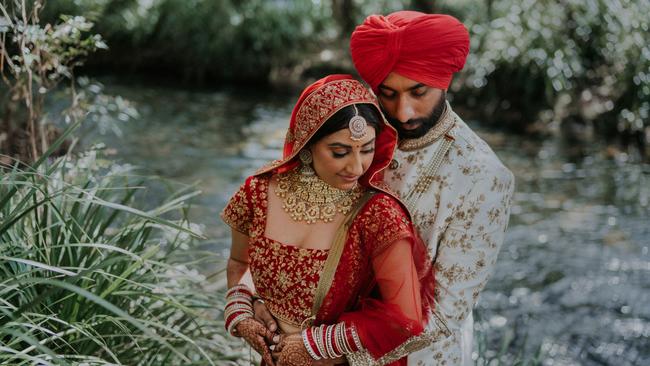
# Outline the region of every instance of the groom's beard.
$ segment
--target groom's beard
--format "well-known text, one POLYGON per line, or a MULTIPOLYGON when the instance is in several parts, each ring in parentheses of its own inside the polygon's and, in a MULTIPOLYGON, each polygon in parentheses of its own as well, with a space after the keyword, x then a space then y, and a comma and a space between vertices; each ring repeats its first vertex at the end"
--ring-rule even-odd
POLYGON ((389 123, 397 130, 399 139, 412 139, 424 136, 438 122, 446 107, 446 94, 442 94, 440 100, 429 115, 425 117, 410 119, 407 123, 420 124, 417 128, 410 130, 402 128, 404 124, 384 111, 384 114, 389 123))

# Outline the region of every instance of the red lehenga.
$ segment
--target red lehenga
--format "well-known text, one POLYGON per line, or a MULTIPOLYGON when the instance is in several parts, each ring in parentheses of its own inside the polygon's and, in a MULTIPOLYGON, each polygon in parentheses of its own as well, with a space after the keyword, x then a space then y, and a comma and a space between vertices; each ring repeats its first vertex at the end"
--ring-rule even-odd
MULTIPOLYGON (((343 321, 355 328, 368 355, 384 364, 406 364, 406 354, 429 344, 426 339, 417 337, 422 333, 428 311, 433 303, 433 275, 426 249, 415 234, 407 211, 399 201, 381 186, 381 172, 389 165, 396 142, 396 133, 386 122, 376 139, 376 154, 370 167, 359 183, 378 192, 360 209, 347 233, 347 239, 331 285, 317 314, 313 324, 332 324, 343 321), (403 272, 404 266, 411 266, 411 277, 405 281, 394 282, 391 273, 397 269, 403 272), (411 246, 399 253, 391 245, 405 239, 411 246), (404 315, 404 309, 421 315, 418 321, 404 315), (380 264, 376 258, 388 258, 380 264), (385 299, 389 292, 393 298, 385 299)), ((270 178, 275 174, 281 174, 296 167, 296 155, 314 133, 331 115, 345 106, 355 103, 376 104, 374 97, 361 84, 347 76, 338 75, 323 79, 304 92, 294 111, 284 150, 284 159, 274 163, 248 178, 232 198, 222 213, 222 219, 234 229, 249 236, 249 266, 257 294, 275 317, 296 327, 304 326, 304 320, 310 317, 316 288, 329 251, 300 248, 278 242, 265 236, 270 178), (315 109, 321 113, 308 114, 315 109)))

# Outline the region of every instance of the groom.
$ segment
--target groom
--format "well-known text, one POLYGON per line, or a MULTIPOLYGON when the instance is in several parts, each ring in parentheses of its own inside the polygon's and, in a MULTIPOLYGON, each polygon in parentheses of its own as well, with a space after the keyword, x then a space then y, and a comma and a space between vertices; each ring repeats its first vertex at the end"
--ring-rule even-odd
MULTIPOLYGON (((473 320, 472 309, 494 268, 508 221, 514 186, 514 177, 484 141, 475 134, 452 109, 445 96, 454 73, 463 69, 469 49, 469 35, 463 24, 451 16, 400 10, 387 16, 371 15, 351 35, 351 54, 356 69, 377 95, 388 121, 398 130, 400 142, 384 182, 403 199, 410 210, 419 233, 428 246, 434 265, 436 284, 436 305, 426 330, 436 341, 425 348, 409 355, 409 365, 472 365, 473 320)), ((257 304, 258 315, 264 312, 263 306, 257 304)), ((268 317, 262 317, 269 326, 273 321, 268 317)))
POLYGON ((397 129, 400 140, 393 165, 384 180, 407 204, 419 233, 428 245, 434 264, 436 283, 436 309, 427 328, 431 333, 446 326, 451 334, 426 348, 409 355, 409 365, 472 365, 473 318, 472 309, 494 268, 508 221, 514 186, 514 177, 484 141, 475 134, 452 109, 445 96, 453 75, 464 67, 469 48, 469 35, 463 24, 451 16, 407 11, 401 11, 385 16, 370 15, 352 34, 350 47, 353 61, 360 75, 374 90, 389 122, 397 129))

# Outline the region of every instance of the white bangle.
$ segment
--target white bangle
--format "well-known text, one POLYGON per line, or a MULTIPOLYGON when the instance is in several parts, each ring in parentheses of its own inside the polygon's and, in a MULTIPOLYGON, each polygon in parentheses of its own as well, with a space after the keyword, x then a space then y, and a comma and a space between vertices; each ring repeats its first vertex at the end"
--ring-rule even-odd
POLYGON ((353 324, 351 327, 351 333, 353 337, 354 342, 358 350, 359 351, 365 350, 364 349, 358 335, 356 331, 356 328, 353 324))
POLYGON ((336 358, 340 357, 343 355, 338 355, 334 350, 332 342, 332 333, 335 327, 335 325, 331 325, 326 327, 325 339, 325 343, 328 356, 333 359, 336 358))
POLYGON ((232 315, 237 314, 248 314, 252 317, 254 316, 254 312, 249 310, 235 309, 237 310, 228 311, 224 313, 224 319, 227 319, 231 317, 232 315))
POLYGON ((345 322, 341 322, 336 325, 335 338, 337 347, 343 354, 347 354, 351 353, 351 350, 345 339, 345 322))
POLYGON ((243 313, 238 315, 230 322, 228 330, 227 328, 228 333, 234 336, 236 336, 233 332, 233 331, 237 324, 244 320, 253 317, 249 314, 247 313, 243 313))
POLYGON ((312 337, 314 338, 314 342, 320 354, 324 357, 326 357, 327 353, 325 347, 324 343, 323 345, 324 340, 323 333, 323 325, 318 326, 320 327, 313 327, 312 330, 312 337))
POLYGON ((310 355, 314 360, 320 360, 321 358, 317 356, 315 352, 312 348, 311 345, 308 340, 307 335, 307 329, 306 329, 301 332, 303 343, 305 347, 310 355))

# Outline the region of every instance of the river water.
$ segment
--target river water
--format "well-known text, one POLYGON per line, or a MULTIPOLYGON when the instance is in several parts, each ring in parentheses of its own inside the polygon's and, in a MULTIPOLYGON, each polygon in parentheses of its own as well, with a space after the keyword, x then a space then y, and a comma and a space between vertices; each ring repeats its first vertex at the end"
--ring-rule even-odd
MULTIPOLYGON (((515 174, 517 186, 510 223, 494 274, 482 294, 476 310, 476 356, 478 365, 542 364, 547 365, 650 365, 650 166, 634 163, 626 154, 612 154, 615 158, 606 157, 600 145, 585 146, 555 138, 533 139, 485 129, 480 124, 468 121, 515 174)), ((166 87, 136 86, 112 82, 106 89, 107 93, 120 95, 134 102, 141 117, 124 123, 115 122, 122 132, 122 137, 92 131, 85 136, 85 143, 103 142, 119 162, 140 166, 143 172, 171 179, 181 185, 194 183, 203 193, 195 202, 190 213, 191 220, 201 225, 208 241, 203 245, 223 255, 227 254, 229 229, 219 220, 218 214, 243 179, 264 163, 280 156, 284 133, 297 93, 284 94, 253 89, 210 91, 189 91, 166 87)))

